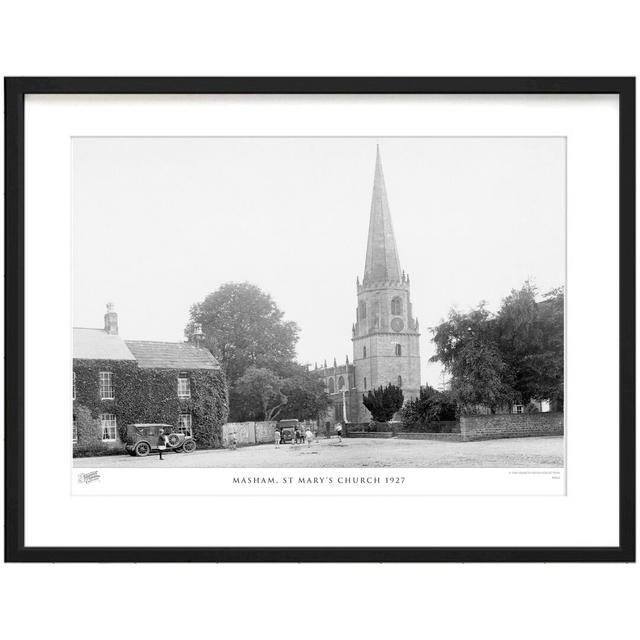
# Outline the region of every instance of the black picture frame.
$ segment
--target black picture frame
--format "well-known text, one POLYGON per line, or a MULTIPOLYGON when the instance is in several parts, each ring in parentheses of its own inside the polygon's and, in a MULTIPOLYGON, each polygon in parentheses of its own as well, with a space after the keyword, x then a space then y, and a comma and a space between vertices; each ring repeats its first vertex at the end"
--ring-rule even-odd
POLYGON ((325 77, 26 77, 5 79, 5 490, 5 561, 12 562, 635 562, 635 195, 635 78, 629 77, 325 77), (615 94, 619 97, 620 348, 619 353, 620 401, 619 446, 619 545, 612 547, 255 547, 26 547, 24 537, 25 498, 24 483, 25 454, 24 439, 24 174, 25 132, 24 107, 26 94, 416 94, 615 94))

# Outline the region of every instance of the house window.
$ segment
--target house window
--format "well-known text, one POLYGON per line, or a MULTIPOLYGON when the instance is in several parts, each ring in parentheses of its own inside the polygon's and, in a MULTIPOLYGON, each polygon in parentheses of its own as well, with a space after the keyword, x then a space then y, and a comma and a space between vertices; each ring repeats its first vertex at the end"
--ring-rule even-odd
POLYGON ((344 388, 345 384, 344 377, 342 376, 340 376, 338 380, 338 390, 342 390, 344 388))
POLYGON ((402 377, 399 375, 397 379, 397 386, 401 388, 402 386, 402 377))
POLYGON ((402 315, 402 299, 399 297, 394 297, 391 302, 391 311, 392 315, 402 315))
POLYGON ((363 348, 363 358, 365 358, 366 360, 367 354, 367 349, 365 345, 363 348))
POLYGON ((513 413, 520 414, 522 414, 524 411, 524 405, 520 405, 522 404, 518 405, 514 405, 513 409, 513 413))
POLYGON ((76 375, 74 370, 73 374, 72 385, 72 399, 75 400, 76 398, 76 375))
POLYGON ((335 392, 335 384, 333 378, 330 378, 329 381, 329 393, 332 394, 335 392))
POLYGON ((395 355, 397 356, 401 356, 402 354, 402 345, 398 343, 399 344, 395 344, 395 355))
POLYGON ((359 319, 365 319, 366 317, 366 304, 364 301, 360 301, 359 304, 359 319))
POLYGON ((188 398, 191 396, 190 391, 190 381, 187 373, 180 373, 178 377, 178 397, 183 398, 188 398))
POLYGON ((113 414, 105 413, 100 415, 100 419, 102 428, 102 441, 116 441, 116 428, 117 430, 116 416, 113 414))
POLYGON ((179 416, 178 432, 184 434, 189 437, 192 437, 192 415, 189 413, 184 413, 179 416))
POLYGON ((112 372, 100 372, 99 376, 99 386, 100 398, 103 400, 110 400, 114 399, 113 375, 112 372))
POLYGON ((77 423, 77 419, 76 416, 73 416, 72 431, 72 441, 74 444, 77 443, 78 439, 77 423))
POLYGON ((364 382, 363 387, 365 391, 367 388, 367 380, 365 376, 364 378, 364 382))

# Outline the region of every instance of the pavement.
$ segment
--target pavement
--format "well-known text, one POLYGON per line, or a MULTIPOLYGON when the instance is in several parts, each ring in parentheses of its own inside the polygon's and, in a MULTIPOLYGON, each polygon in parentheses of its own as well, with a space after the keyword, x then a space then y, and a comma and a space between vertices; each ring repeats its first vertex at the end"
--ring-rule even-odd
POLYGON ((424 467, 501 468, 524 467, 564 467, 564 437, 557 436, 507 439, 470 442, 442 442, 427 440, 378 439, 361 438, 340 440, 336 438, 315 440, 310 446, 290 444, 281 445, 277 448, 272 444, 241 447, 235 450, 221 449, 196 451, 190 454, 167 452, 161 462, 156 453, 142 459, 125 455, 74 459, 74 468, 142 468, 147 467, 236 468, 320 468, 389 467, 393 468, 424 467))

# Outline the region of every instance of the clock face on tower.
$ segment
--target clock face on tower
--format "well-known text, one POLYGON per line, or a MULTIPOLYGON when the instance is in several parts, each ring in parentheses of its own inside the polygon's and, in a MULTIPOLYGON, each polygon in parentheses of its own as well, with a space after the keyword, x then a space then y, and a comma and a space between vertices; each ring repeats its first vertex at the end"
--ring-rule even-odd
POLYGON ((400 332, 404 328, 404 324, 402 319, 396 317, 391 320, 391 328, 396 332, 400 332))

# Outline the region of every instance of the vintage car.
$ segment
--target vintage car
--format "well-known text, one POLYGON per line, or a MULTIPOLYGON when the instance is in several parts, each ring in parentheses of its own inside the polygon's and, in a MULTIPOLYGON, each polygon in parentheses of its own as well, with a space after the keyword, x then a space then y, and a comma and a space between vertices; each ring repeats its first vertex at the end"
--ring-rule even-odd
POLYGON ((295 443, 295 432, 297 428, 302 432, 298 419, 288 419, 279 421, 278 425, 281 435, 281 443, 295 443))
POLYGON ((196 447, 196 443, 193 438, 182 433, 176 432, 173 426, 166 424, 128 424, 125 442, 125 449, 132 456, 145 456, 154 451, 158 451, 158 447, 159 433, 161 429, 164 431, 163 435, 166 436, 166 451, 185 452, 189 453, 195 451, 196 447))

